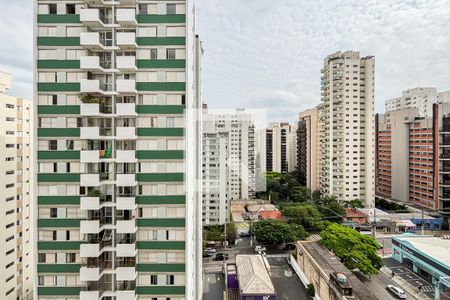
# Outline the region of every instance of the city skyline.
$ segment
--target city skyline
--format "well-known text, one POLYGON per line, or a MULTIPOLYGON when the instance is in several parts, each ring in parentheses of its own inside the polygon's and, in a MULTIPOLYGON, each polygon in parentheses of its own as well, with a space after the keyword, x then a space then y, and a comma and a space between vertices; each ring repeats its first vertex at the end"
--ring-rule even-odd
MULTIPOLYGON (((360 4, 338 1, 331 4, 319 0, 313 3, 286 1, 281 4, 265 1, 251 1, 241 5, 234 0, 221 7, 219 0, 207 1, 197 1, 197 29, 202 39, 205 52, 203 59, 203 99, 211 108, 245 107, 252 108, 268 108, 268 121, 296 121, 296 113, 315 106, 320 103, 320 67, 325 56, 339 50, 352 50, 375 56, 377 60, 375 106, 376 112, 384 112, 384 101, 396 97, 399 91, 418 86, 425 87, 435 87, 439 90, 448 90, 449 75, 445 71, 445 66, 450 64, 450 57, 443 52, 450 46, 450 40, 442 38, 450 33, 445 21, 450 9, 445 1, 385 1, 379 2, 371 1, 360 4), (349 22, 339 22, 354 9, 361 13, 353 15, 349 22), (284 15, 291 21, 287 22, 280 15, 284 15), (253 12, 258 12, 254 18, 250 17, 253 12), (215 32, 223 32, 219 37, 215 32), (296 51, 303 55, 295 56, 296 51), (353 25, 347 29, 346 24, 353 25)), ((0 67, 16 79, 10 93, 20 97, 32 98, 32 6, 28 0, 18 0, 10 4, 9 8, 0 12, 0 38, 10 42, 0 44, 0 67)))

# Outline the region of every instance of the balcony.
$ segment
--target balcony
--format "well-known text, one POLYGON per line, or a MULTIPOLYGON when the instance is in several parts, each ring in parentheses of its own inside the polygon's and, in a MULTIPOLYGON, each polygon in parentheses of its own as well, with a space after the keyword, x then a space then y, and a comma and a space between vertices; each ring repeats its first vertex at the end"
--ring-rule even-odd
POLYGON ((122 27, 135 27, 137 26, 136 15, 135 9, 117 9, 116 14, 116 20, 121 26, 122 27))
POLYGON ((116 127, 116 139, 135 139, 137 138, 136 133, 136 128, 134 127, 116 127))
POLYGON ((84 79, 80 80, 80 92, 83 93, 99 93, 105 95, 113 95, 117 94, 112 90, 112 85, 108 83, 102 82, 100 80, 94 79, 84 79))
POLYGON ((105 50, 107 46, 108 47, 113 45, 111 41, 102 39, 99 32, 81 32, 80 35, 80 45, 87 49, 94 50, 105 50))
POLYGON ((98 281, 100 278, 100 268, 98 267, 81 267, 80 270, 80 281, 98 281))
POLYGON ((131 79, 118 79, 116 82, 116 91, 121 94, 124 94, 137 93, 136 86, 136 81, 131 79))
POLYGON ((100 244, 81 244, 80 247, 80 257, 99 257, 100 255, 100 244))
POLYGON ((80 200, 80 209, 83 210, 96 210, 100 209, 100 197, 81 197, 80 200))
POLYGON ((80 69, 87 71, 89 71, 95 73, 101 73, 112 72, 111 66, 111 62, 107 61, 100 61, 100 57, 98 56, 82 56, 80 59, 80 69))
POLYGON ((137 185, 136 176, 135 174, 116 174, 116 185, 119 186, 135 186, 137 185))
POLYGON ((119 48, 123 50, 127 50, 136 49, 137 47, 136 38, 136 34, 133 32, 118 32, 116 38, 116 44, 119 48))
POLYGON ((80 174, 80 184, 81 186, 90 187, 95 187, 100 186, 100 174, 80 174))
POLYGON ((95 163, 100 162, 100 154, 99 150, 82 150, 80 153, 80 162, 83 163, 95 163))
POLYGON ((131 290, 129 291, 116 291, 116 300, 131 300, 136 299, 136 296, 135 291, 131 290))
POLYGON ((107 27, 113 25, 113 19, 110 17, 106 17, 99 9, 91 8, 81 8, 80 11, 80 22, 90 28, 100 28, 107 27))
POLYGON ((116 59, 116 68, 123 72, 133 72, 137 71, 136 60, 135 56, 117 56, 116 59))
POLYGON ((80 130, 80 138, 83 139, 99 139, 100 137, 100 128, 98 127, 81 127, 80 130))
POLYGON ((117 150, 116 155, 116 161, 118 162, 129 163, 133 163, 137 161, 135 151, 133 150, 117 150))
POLYGON ((116 245, 116 252, 118 257, 135 257, 137 254, 137 252, 135 244, 120 244, 116 245))
POLYGON ((137 273, 135 267, 117 267, 116 270, 116 280, 119 281, 133 281, 136 279, 137 275, 137 273))
POLYGON ((100 292, 98 291, 80 291, 80 300, 98 300, 100 297, 100 292))
POLYGON ((99 116, 100 114, 100 104, 92 103, 82 103, 80 106, 80 115, 83 116, 99 116))
POLYGON ((136 225, 135 220, 118 220, 116 224, 116 232, 119 233, 136 233, 137 229, 136 225))
POLYGON ((83 234, 98 234, 100 231, 100 221, 98 220, 81 220, 80 223, 80 233, 83 234))
POLYGON ((135 197, 117 197, 116 208, 116 209, 121 210, 132 210, 136 209, 137 206, 135 202, 135 197))
POLYGON ((136 105, 133 103, 117 103, 116 106, 116 114, 119 116, 135 116, 137 115, 136 110, 136 105))

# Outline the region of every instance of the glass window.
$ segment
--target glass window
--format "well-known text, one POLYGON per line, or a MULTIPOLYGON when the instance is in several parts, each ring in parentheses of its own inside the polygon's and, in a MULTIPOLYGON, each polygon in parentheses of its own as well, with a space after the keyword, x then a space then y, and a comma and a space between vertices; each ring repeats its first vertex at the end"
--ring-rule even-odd
POLYGON ((167 15, 172 15, 176 14, 176 4, 167 4, 167 15))

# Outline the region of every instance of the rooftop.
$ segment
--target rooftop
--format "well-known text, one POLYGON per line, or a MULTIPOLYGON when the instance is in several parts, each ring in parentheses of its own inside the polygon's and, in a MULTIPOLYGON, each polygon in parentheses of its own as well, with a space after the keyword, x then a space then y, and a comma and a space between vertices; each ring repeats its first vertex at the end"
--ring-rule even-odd
POLYGON ((344 216, 349 217, 358 217, 362 218, 366 217, 366 214, 356 209, 350 208, 346 208, 345 211, 346 215, 344 216))
POLYGON ((438 261, 447 266, 450 266, 450 240, 432 236, 428 235, 405 234, 393 238, 404 243, 409 243, 410 246, 432 258, 437 261, 438 261))
POLYGON ((275 289, 272 282, 261 255, 236 255, 236 264, 237 272, 238 276, 239 286, 241 290, 241 294, 254 295, 266 295, 275 294, 275 289))
POLYGON ((282 220, 284 219, 283 214, 279 211, 263 211, 259 213, 261 219, 267 219, 282 220))

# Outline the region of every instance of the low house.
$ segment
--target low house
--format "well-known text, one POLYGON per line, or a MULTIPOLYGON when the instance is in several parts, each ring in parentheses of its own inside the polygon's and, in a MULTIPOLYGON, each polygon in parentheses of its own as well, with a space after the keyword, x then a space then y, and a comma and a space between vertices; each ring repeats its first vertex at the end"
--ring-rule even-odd
POLYGON ((368 219, 366 214, 356 209, 350 208, 346 208, 345 211, 345 216, 343 217, 343 221, 346 222, 353 222, 359 224, 366 224, 368 223, 368 219))
POLYGON ((236 255, 236 273, 227 277, 228 281, 228 288, 234 288, 238 290, 240 300, 276 300, 276 292, 266 265, 261 255, 236 255))
POLYGON ((284 218, 283 214, 279 211, 263 211, 259 213, 259 216, 261 220, 265 220, 269 219, 276 220, 284 220, 284 218))

